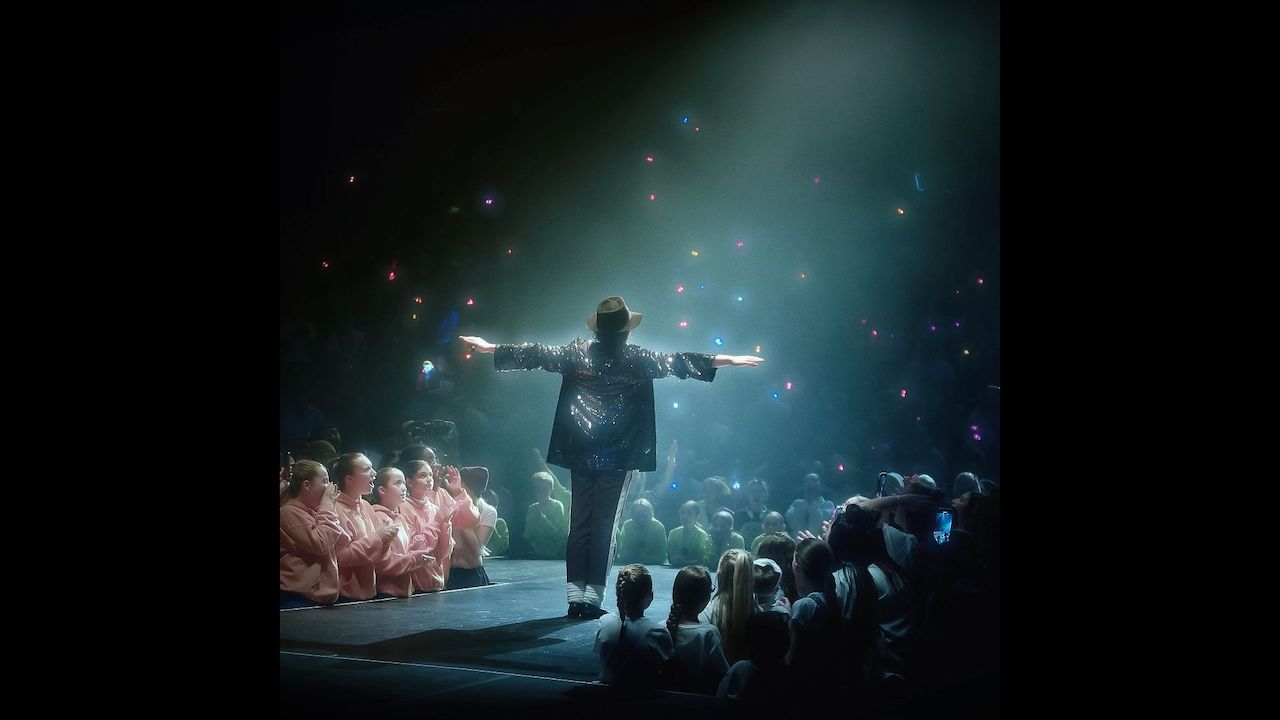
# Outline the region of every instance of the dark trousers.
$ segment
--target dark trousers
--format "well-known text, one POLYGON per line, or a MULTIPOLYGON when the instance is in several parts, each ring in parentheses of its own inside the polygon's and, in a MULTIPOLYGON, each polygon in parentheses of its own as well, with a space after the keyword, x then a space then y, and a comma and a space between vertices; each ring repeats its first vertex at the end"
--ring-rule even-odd
POLYGON ((608 571, 613 559, 617 526, 622 512, 621 499, 625 497, 633 473, 626 471, 588 471, 571 469, 572 487, 570 530, 566 551, 566 580, 570 583, 584 583, 588 585, 605 585, 608 571))
POLYGON ((454 566, 450 570, 450 574, 446 584, 445 590, 451 590, 484 586, 491 584, 483 565, 476 568, 462 568, 454 566))

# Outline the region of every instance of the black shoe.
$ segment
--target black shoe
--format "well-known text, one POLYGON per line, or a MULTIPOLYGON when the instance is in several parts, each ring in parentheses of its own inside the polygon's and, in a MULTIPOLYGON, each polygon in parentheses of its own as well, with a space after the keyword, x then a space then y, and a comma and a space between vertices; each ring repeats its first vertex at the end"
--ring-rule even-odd
POLYGON ((579 611, 579 617, 583 619, 588 619, 595 620, 609 613, 598 606, 597 606, 582 602, 579 611))
POLYGON ((569 602, 569 608, 566 617, 574 619, 582 618, 581 609, 584 603, 578 602, 569 602))

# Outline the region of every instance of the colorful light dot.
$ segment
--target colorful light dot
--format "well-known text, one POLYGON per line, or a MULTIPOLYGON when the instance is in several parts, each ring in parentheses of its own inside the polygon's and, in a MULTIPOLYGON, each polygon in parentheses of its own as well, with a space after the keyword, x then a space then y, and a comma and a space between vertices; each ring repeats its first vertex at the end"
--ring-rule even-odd
POLYGON ((799 277, 803 280, 807 278, 807 276, 805 273, 801 273, 799 277))
POLYGON ((682 120, 682 124, 687 124, 689 119, 688 116, 683 116, 682 120))
POLYGON ((696 127, 694 128, 695 132, 700 132, 700 127, 696 127))
POLYGON ((389 272, 388 277, 389 281, 394 281, 396 278, 396 272, 393 271, 389 272))
POLYGON ((871 331, 872 336, 877 336, 878 338, 878 330, 874 329, 871 331))
POLYGON ((971 425, 970 428, 971 432, 977 432, 978 430, 978 426, 976 425, 971 425))
POLYGON ((732 483, 732 488, 736 490, 741 488, 741 484, 740 481, 736 481, 732 483))
POLYGON ((687 320, 681 320, 678 325, 682 328, 687 328, 688 324, 687 320))
POLYGON ((963 354, 967 356, 968 356, 971 354, 969 349, 964 349, 963 354))
POLYGON ((420 304, 423 302, 422 297, 418 296, 414 296, 414 302, 418 304, 420 304))
POLYGON ((846 467, 842 464, 838 464, 837 468, 839 472, 844 472, 846 467))
POLYGON ((326 269, 330 266, 328 262, 329 261, 322 261, 322 268, 326 269))
POLYGON ((744 247, 744 241, 740 240, 736 243, 736 247, 740 248, 744 247))
POLYGON ((679 293, 683 293, 684 291, 684 287, 682 284, 676 286, 676 292, 679 293))
POLYGON ((673 409, 678 409, 679 407, 679 403, 677 402, 673 402, 673 409))
POLYGON ((699 252, 696 250, 692 250, 691 253, 692 256, 697 257, 699 256, 699 252))
POLYGON ((792 382, 788 380, 785 384, 785 389, 789 391, 792 390, 793 386, 792 382))
POLYGON ((470 360, 472 356, 471 353, 467 353, 464 355, 464 359, 469 360, 470 360))
POLYGON ((771 397, 775 400, 779 398, 779 394, 775 391, 771 393, 771 397))
POLYGON ((654 163, 654 158, 651 154, 645 157, 647 163, 654 163))
POLYGON ((758 353, 761 352, 761 345, 756 345, 754 351, 758 353))
POLYGON ((903 215, 905 214, 905 210, 903 208, 899 208, 898 207, 897 212, 899 215, 903 215))
POLYGON ((670 484, 672 489, 677 489, 677 483, 674 482, 670 484))
POLYGON ((653 201, 656 199, 656 195, 651 193, 649 196, 649 200, 652 201, 653 201))
POLYGON ((349 179, 349 183, 354 183, 355 179, 355 177, 354 176, 350 176, 349 179))
POLYGON ((901 398, 905 398, 908 396, 908 392, 905 388, 900 390, 900 396, 901 398))
POLYGON ((981 441, 982 438, 980 434, 975 433, 972 438, 976 441, 981 441))
POLYGON ((931 325, 930 328, 931 332, 935 331, 937 330, 937 326, 935 325, 931 325))
POLYGON ((814 184, 818 184, 821 182, 821 178, 819 176, 815 176, 813 179, 814 184))
POLYGON ((957 289, 955 290, 955 294, 959 295, 961 290, 957 289))
POLYGON ((474 303, 474 299, 469 297, 466 302, 466 305, 471 306, 472 306, 476 303, 474 303))
POLYGON ((704 290, 706 286, 705 283, 700 283, 698 287, 700 290, 704 290))
POLYGON ((743 297, 741 296, 737 296, 736 300, 738 301, 736 302, 741 302, 743 301, 743 297))
POLYGON ((509 248, 507 251, 508 256, 513 254, 513 249, 509 248))
POLYGON ((869 322, 868 321, 867 319, 862 319, 860 322, 860 324, 865 325, 869 322))
POLYGON ((416 320, 417 319, 417 315, 415 312, 411 317, 412 320, 416 320))
POLYGON ((492 205, 494 201, 492 197, 488 197, 484 199, 484 204, 488 206, 492 205))
POLYGON ((717 337, 713 338, 713 342, 718 346, 723 346, 724 344, 723 338, 717 336, 717 337))
POLYGON ((980 277, 977 280, 977 284, 980 285, 984 285, 984 279, 980 277))
POLYGON ((915 421, 916 422, 918 423, 921 422, 921 416, 916 416, 915 421))
POLYGON ((960 326, 960 321, 959 323, 958 321, 954 323, 954 327, 959 328, 960 326))

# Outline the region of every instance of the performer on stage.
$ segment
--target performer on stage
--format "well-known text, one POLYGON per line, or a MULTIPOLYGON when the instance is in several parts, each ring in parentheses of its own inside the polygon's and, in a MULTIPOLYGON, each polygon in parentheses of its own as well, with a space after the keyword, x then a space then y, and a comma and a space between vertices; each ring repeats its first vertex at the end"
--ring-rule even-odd
POLYGON ((493 353, 496 371, 543 369, 563 376, 546 462, 569 468, 572 477, 570 530, 566 551, 566 576, 570 618, 595 619, 606 613, 600 608, 607 573, 612 561, 617 524, 633 470, 656 471, 656 431, 652 380, 670 376, 713 382, 717 368, 727 366, 758 366, 762 357, 654 352, 626 342, 631 330, 640 324, 643 314, 631 312, 622 297, 613 296, 600 302, 595 313, 587 318, 587 327, 594 332, 594 340, 576 338, 564 346, 492 344, 476 336, 459 336, 478 352, 493 353))

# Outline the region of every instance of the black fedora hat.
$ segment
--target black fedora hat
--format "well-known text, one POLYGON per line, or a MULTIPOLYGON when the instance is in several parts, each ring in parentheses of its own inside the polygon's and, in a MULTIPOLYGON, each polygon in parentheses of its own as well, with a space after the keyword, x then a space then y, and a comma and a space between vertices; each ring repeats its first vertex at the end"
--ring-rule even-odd
POLYGON ((612 296, 601 301, 597 307, 596 313, 587 318, 586 325, 590 330, 601 333, 615 333, 628 332, 640 324, 644 314, 631 312, 627 307, 624 299, 618 296, 612 296))

